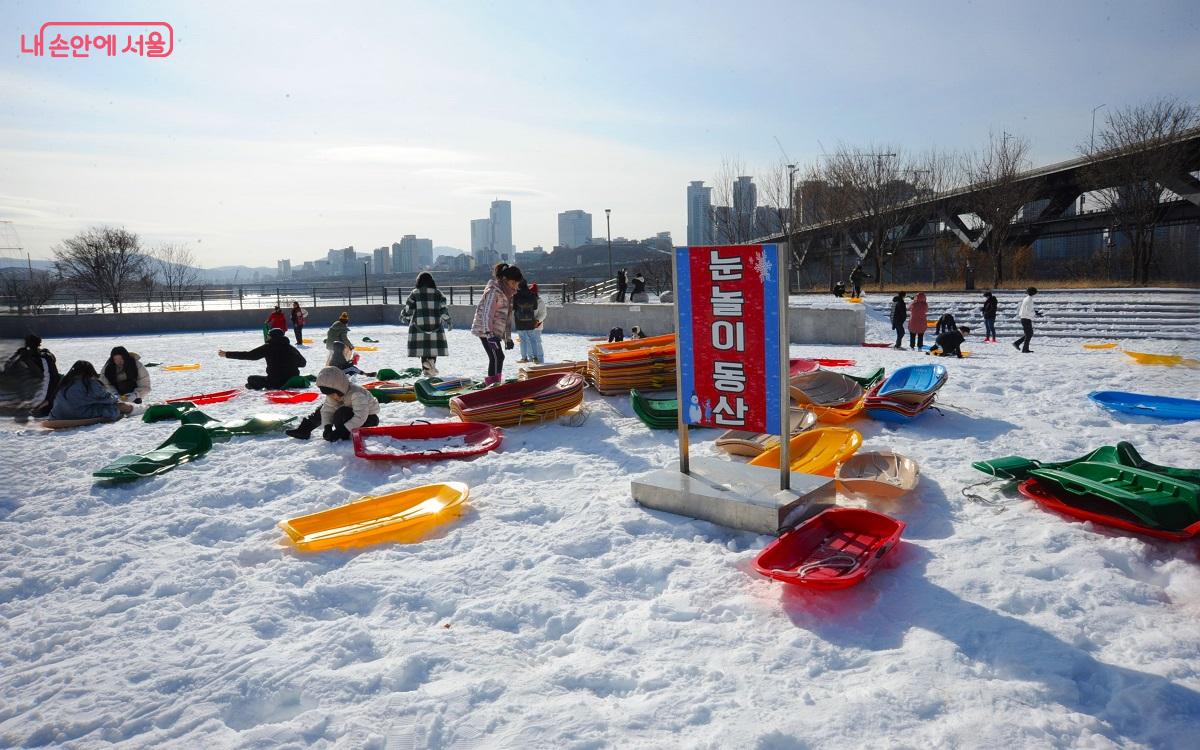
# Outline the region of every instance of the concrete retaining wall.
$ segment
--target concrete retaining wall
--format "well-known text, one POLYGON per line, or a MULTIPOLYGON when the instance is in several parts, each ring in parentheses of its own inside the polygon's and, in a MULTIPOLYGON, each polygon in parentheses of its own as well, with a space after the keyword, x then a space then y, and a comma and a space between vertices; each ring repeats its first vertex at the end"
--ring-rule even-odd
MULTIPOLYGON (((127 334, 233 330, 245 331, 260 328, 271 309, 227 310, 149 313, 19 316, 0 316, 0 338, 20 338, 30 331, 47 339, 86 336, 117 336, 127 334)), ((674 331, 673 306, 662 304, 574 303, 550 307, 544 331, 551 333, 571 333, 605 337, 612 327, 621 327, 628 333, 632 325, 638 325, 650 336, 674 331)), ((792 343, 860 344, 865 336, 865 309, 860 305, 843 305, 836 307, 792 307, 789 318, 792 343)), ((352 330, 355 325, 398 324, 400 306, 376 304, 345 307, 330 306, 310 310, 308 329, 317 337, 344 309, 350 312, 352 330)), ((473 318, 474 307, 454 304, 450 309, 456 330, 468 329, 473 318)))

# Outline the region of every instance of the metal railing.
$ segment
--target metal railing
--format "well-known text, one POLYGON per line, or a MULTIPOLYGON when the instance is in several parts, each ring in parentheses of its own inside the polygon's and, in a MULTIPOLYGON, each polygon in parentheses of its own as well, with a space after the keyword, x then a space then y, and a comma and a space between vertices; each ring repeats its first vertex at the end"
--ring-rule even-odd
MULTIPOLYGON (((120 305, 121 313, 151 313, 189 311, 265 309, 278 304, 287 310, 295 300, 307 309, 370 304, 403 304, 412 287, 321 284, 317 285, 255 285, 214 288, 202 287, 179 290, 133 290, 123 296, 120 305)), ((112 313, 112 304, 93 295, 69 290, 57 293, 46 301, 33 305, 13 297, 0 296, 0 315, 75 315, 112 313)), ((576 300, 581 293, 581 282, 571 278, 568 282, 539 284, 539 292, 551 306, 576 300)), ((485 289, 485 284, 471 285, 450 285, 439 287, 451 305, 475 305, 485 289)))

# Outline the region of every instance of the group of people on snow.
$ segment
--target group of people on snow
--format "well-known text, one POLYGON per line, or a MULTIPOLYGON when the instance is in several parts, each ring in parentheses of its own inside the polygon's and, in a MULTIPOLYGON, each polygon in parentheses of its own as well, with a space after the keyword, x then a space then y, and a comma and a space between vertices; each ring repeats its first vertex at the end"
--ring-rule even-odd
POLYGON ((643 302, 648 302, 648 297, 645 291, 646 281, 644 275, 639 271, 634 274, 632 278, 628 275, 627 269, 621 268, 616 275, 617 292, 611 301, 622 303, 626 301, 626 292, 629 291, 629 301, 634 303, 643 302))
POLYGON ((23 345, 4 363, 1 408, 5 414, 23 420, 31 417, 48 417, 54 420, 99 419, 113 421, 132 412, 135 404, 141 404, 151 391, 150 375, 138 354, 129 352, 124 346, 114 346, 99 372, 91 362, 84 360, 76 361, 64 376, 59 374, 55 355, 42 346, 42 339, 33 333, 26 335, 23 345))
MULTIPOLYGON (((917 293, 910 303, 906 302, 906 294, 902 291, 893 296, 890 320, 896 336, 893 348, 901 351, 906 325, 909 336, 909 349, 924 349, 924 334, 929 326, 928 317, 929 305, 924 293, 917 293)), ((962 357, 961 346, 971 329, 965 326, 957 326, 952 314, 946 313, 939 318, 935 327, 935 342, 930 351, 937 355, 962 357)), ((1024 353, 1030 353, 1029 344, 1033 336, 1033 319, 1043 315, 1035 309, 1034 299, 1038 289, 1029 287, 1017 310, 1017 316, 1021 321, 1023 336, 1012 343, 1015 348, 1024 353)), ((984 341, 997 342, 995 322, 998 309, 998 300, 992 292, 986 291, 981 311, 985 329, 984 341)))

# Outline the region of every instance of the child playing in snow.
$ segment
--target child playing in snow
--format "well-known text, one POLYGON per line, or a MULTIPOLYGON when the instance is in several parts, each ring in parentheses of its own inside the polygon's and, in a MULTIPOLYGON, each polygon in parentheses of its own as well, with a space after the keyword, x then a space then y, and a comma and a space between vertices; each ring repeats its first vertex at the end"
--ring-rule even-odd
POLYGON ((959 329, 949 330, 938 335, 935 344, 930 350, 930 354, 937 356, 964 358, 960 348, 965 340, 965 335, 970 333, 970 328, 965 326, 959 329))
POLYGON ((322 405, 306 418, 295 429, 285 431, 291 437, 307 440, 318 426, 323 426, 323 439, 332 442, 351 439, 351 430, 364 426, 375 426, 379 424, 379 403, 372 394, 360 386, 352 383, 343 371, 335 367, 325 367, 317 374, 316 385, 326 398, 322 405))
POLYGON ((471 332, 480 339, 488 357, 488 374, 484 381, 487 386, 501 383, 505 349, 511 349, 515 346, 511 336, 511 300, 523 278, 521 271, 515 266, 500 264, 497 268, 497 277, 489 280, 475 312, 471 332))

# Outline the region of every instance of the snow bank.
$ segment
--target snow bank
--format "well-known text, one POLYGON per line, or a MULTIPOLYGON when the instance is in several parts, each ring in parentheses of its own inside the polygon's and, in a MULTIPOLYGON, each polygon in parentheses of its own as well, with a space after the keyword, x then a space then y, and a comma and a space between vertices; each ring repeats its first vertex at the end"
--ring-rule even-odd
MULTIPOLYGON (((124 486, 94 485, 89 472, 122 453, 154 447, 175 428, 171 423, 124 422, 59 434, 8 422, 0 428, 0 624, 0 746, 247 747, 762 747, 1193 747, 1200 718, 1200 577, 1196 548, 1113 534, 1047 514, 1018 496, 983 490, 999 507, 964 501, 960 488, 984 478, 969 461, 1013 453, 1059 460, 1125 438, 1153 462, 1195 467, 1200 450, 1200 422, 1178 424, 1112 417, 1085 400, 1089 389, 1114 388, 1196 398, 1196 372, 1137 366, 1116 351, 1083 351, 1077 342, 1036 341, 1031 356, 975 340, 971 359, 944 361, 951 373, 935 411, 904 427, 857 420, 867 450, 893 448, 919 461, 922 481, 912 497, 879 508, 907 520, 906 542, 888 565, 856 589, 813 596, 754 575, 749 563, 769 539, 640 508, 630 499, 629 477, 674 463, 674 434, 646 430, 625 399, 588 395, 586 422, 508 429, 502 450, 468 461, 397 464, 356 460, 349 445, 268 436, 239 438, 164 476, 124 486), (277 521, 394 488, 445 480, 467 481, 473 494, 463 518, 421 544, 301 557, 283 548, 277 521)), ((250 348, 262 338, 252 333, 128 337, 121 342, 150 362, 203 362, 200 372, 152 373, 157 399, 225 388, 258 371, 256 364, 217 359, 217 348, 250 348)), ((792 347, 793 356, 853 357, 860 371, 928 360, 918 353, 851 347, 792 347)), ((383 326, 352 329, 381 340, 381 353, 363 354, 367 368, 406 367, 404 328, 383 326)), ((481 375, 484 351, 466 332, 453 331, 443 374, 481 375)), ((303 414, 307 406, 275 406, 252 392, 203 409, 218 419, 265 411, 303 414)), ((101 363, 113 340, 47 341, 65 369, 77 357, 101 363)), ((581 336, 545 335, 547 360, 583 358, 588 342, 581 336)), ((384 423, 447 414, 416 403, 381 405, 384 423)), ((713 455, 716 431, 698 431, 694 452, 713 455)), ((871 339, 884 340, 887 323, 871 320, 871 339)))

